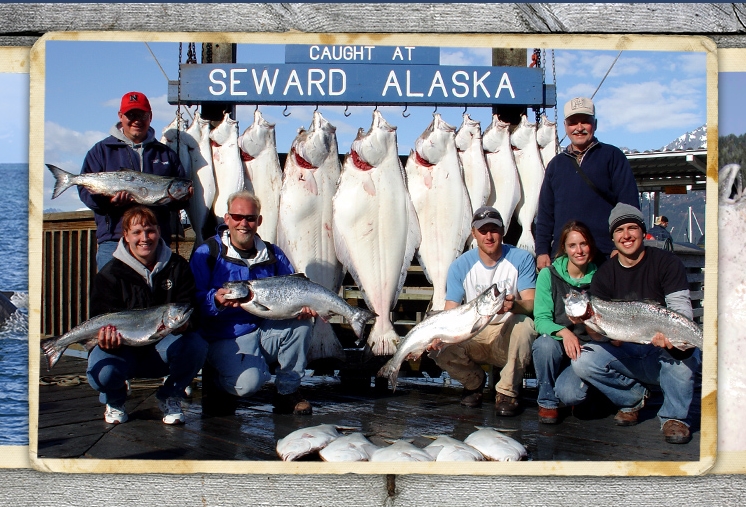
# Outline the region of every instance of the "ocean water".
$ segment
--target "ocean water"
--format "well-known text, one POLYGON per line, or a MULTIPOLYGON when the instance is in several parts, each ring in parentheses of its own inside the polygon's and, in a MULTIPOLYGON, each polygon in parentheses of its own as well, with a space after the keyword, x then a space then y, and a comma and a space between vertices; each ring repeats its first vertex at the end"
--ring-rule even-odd
POLYGON ((10 317, 0 329, 0 445, 28 445, 28 246, 28 164, 0 164, 0 291, 14 292, 11 300, 19 310, 10 317))

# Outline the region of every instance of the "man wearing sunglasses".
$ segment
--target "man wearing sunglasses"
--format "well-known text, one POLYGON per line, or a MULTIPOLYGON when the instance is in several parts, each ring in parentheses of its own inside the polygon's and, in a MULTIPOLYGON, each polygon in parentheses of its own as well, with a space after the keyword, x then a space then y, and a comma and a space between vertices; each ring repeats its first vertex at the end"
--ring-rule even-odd
MULTIPOLYGON (((176 153, 155 138, 155 132, 150 126, 152 118, 152 110, 148 99, 143 93, 134 91, 123 94, 118 114, 119 120, 110 130, 110 136, 94 145, 85 157, 81 173, 117 172, 123 169, 170 177, 186 177, 185 172, 176 153)), ((135 205, 134 199, 124 190, 111 197, 92 193, 83 186, 79 186, 78 190, 81 201, 93 211, 97 229, 96 233, 98 245, 96 260, 99 271, 112 259, 122 234, 122 217, 125 211, 135 205)), ((160 206, 149 207, 156 215, 162 238, 168 246, 171 241, 171 211, 181 209, 187 205, 187 201, 179 201, 160 206)))
POLYGON ((614 146, 599 142, 595 136, 597 122, 593 101, 586 97, 575 97, 564 105, 564 127, 570 145, 548 163, 540 192, 536 223, 536 257, 538 269, 549 266, 559 247, 557 243, 563 226, 570 220, 580 220, 587 224, 596 242, 599 254, 594 262, 598 265, 611 255, 614 245, 607 233, 606 218, 617 203, 625 203, 640 208, 637 186, 630 165, 623 152, 614 146))
POLYGON ((467 407, 481 407, 486 378, 481 365, 487 364, 500 367, 500 379, 496 386, 495 412, 502 416, 516 416, 519 406, 518 398, 525 368, 529 365, 532 355, 532 345, 537 336, 531 316, 536 284, 536 266, 533 258, 529 252, 503 243, 505 229, 502 217, 495 208, 484 206, 476 211, 472 219, 472 233, 479 247, 468 251, 456 259, 450 266, 447 277, 445 310, 451 309, 472 300, 493 284, 497 284, 500 290, 507 289, 508 293, 503 307, 484 330, 468 341, 448 346, 438 352, 434 351, 430 354, 438 365, 464 386, 460 404, 467 407))
MULTIPOLYGON (((310 342, 312 325, 310 318, 318 315, 307 307, 297 319, 273 320, 257 317, 240 308, 241 300, 229 300, 224 297, 228 290, 222 288, 225 281, 252 280, 295 273, 294 268, 282 250, 273 244, 263 241, 256 233, 262 221, 260 201, 253 193, 243 190, 229 196, 223 225, 219 226, 216 236, 209 239, 194 252, 190 260, 190 265, 196 281, 197 303, 201 319, 200 332, 208 343, 207 367, 215 370, 215 378, 205 378, 205 392, 216 389, 234 396, 244 397, 254 394, 271 378, 270 365, 278 363, 276 370, 274 408, 276 413, 311 414, 312 406, 297 392, 306 367, 306 356, 310 342)), ((204 401, 203 410, 211 410, 204 401)))

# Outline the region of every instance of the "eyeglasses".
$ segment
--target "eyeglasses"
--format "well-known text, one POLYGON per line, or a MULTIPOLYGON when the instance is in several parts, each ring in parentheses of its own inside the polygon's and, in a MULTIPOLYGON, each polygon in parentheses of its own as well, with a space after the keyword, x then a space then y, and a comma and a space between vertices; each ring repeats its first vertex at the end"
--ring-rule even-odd
POLYGON ((474 215, 472 221, 473 222, 484 219, 489 218, 498 220, 502 223, 502 218, 499 213, 495 211, 490 211, 488 210, 474 215))
POLYGON ((256 222, 258 219, 258 215, 246 215, 234 213, 228 213, 229 216, 230 214, 231 219, 237 222, 241 222, 241 221, 245 220, 250 223, 252 222, 256 222))
POLYGON ((122 114, 127 117, 128 120, 133 121, 140 121, 144 120, 148 118, 150 113, 145 111, 141 110, 134 109, 122 114))

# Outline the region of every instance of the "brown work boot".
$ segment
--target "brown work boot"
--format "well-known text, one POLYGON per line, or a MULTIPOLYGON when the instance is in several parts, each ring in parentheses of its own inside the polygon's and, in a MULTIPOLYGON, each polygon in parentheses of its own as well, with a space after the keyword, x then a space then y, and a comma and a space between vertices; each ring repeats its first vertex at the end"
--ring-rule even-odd
POLYGON ((546 408, 539 406, 538 412, 539 422, 545 424, 557 424, 559 417, 559 410, 556 408, 546 408))
POLYGON ((312 407, 310 403, 302 397, 298 391, 286 395, 276 394, 273 402, 274 408, 274 412, 280 414, 309 415, 312 413, 312 407))
POLYGON ((519 405, 518 399, 498 392, 496 395, 495 406, 495 410, 499 416, 511 417, 516 415, 519 405))
POLYGON ((691 433, 689 428, 683 423, 677 420, 671 419, 665 422, 662 429, 666 443, 675 444, 683 444, 688 443, 691 439, 691 433))
POLYGON ((464 389, 462 393, 461 398, 460 404, 465 407, 476 408, 482 406, 483 392, 484 386, 480 386, 480 389, 474 390, 464 389))
POLYGON ((615 424, 619 426, 632 426, 638 424, 638 414, 641 407, 631 411, 625 411, 619 410, 615 416, 614 419, 615 424))

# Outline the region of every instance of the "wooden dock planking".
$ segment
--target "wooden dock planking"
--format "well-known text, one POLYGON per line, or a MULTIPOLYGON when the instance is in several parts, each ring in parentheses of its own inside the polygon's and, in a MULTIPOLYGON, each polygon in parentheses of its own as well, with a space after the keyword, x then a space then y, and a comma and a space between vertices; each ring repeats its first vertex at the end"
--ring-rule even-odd
MULTIPOLYGON (((386 439, 413 438, 415 445, 422 447, 431 441, 425 437, 443 434, 462 440, 478 426, 493 426, 524 444, 532 460, 606 461, 697 461, 699 456, 699 421, 693 424, 693 441, 686 445, 671 445, 664 442, 656 415, 662 401, 662 393, 654 391, 647 405, 641 412, 641 423, 632 427, 614 426, 612 409, 581 419, 568 413, 559 425, 538 424, 535 389, 523 390, 523 411, 515 418, 495 416, 489 394, 481 409, 465 409, 459 405, 460 389, 438 383, 402 378, 395 393, 378 387, 352 388, 331 377, 304 379, 303 393, 313 404, 315 413, 311 417, 273 414, 271 405, 273 386, 267 385, 252 398, 241 401, 234 416, 202 417, 200 388, 194 389, 194 396, 185 402, 186 424, 181 426, 163 425, 155 394, 158 380, 135 380, 126 404, 131 419, 122 425, 108 425, 103 420, 103 406, 98 401, 98 394, 85 383, 71 386, 40 385, 38 453, 42 458, 229 460, 277 460, 275 449, 276 441, 298 428, 326 423, 358 428, 378 445, 386 445, 386 439)), ((53 371, 54 375, 71 376, 84 374, 85 360, 65 356, 53 371)), ((698 420, 700 412, 699 389, 697 389, 692 414, 698 420)), ((318 455, 306 459, 319 460, 318 455)))

